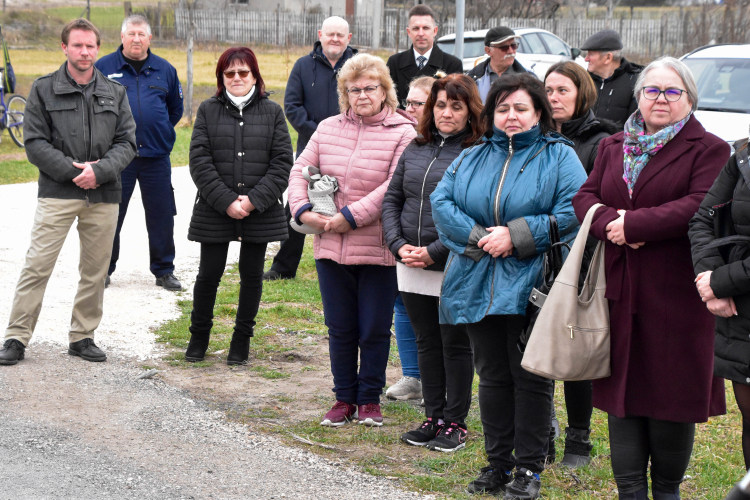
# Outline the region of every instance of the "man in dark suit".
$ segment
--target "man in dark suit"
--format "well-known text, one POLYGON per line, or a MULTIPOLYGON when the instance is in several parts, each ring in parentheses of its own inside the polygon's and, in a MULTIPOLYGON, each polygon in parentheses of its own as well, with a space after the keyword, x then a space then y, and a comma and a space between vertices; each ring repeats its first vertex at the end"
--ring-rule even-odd
POLYGON ((387 63, 391 77, 395 85, 399 102, 403 108, 402 102, 406 99, 409 90, 408 85, 414 78, 422 76, 433 76, 439 70, 447 74, 458 73, 463 73, 463 63, 457 58, 444 52, 434 44, 438 28, 433 10, 425 4, 419 4, 410 9, 407 33, 412 42, 413 46, 405 51, 391 56, 387 63))

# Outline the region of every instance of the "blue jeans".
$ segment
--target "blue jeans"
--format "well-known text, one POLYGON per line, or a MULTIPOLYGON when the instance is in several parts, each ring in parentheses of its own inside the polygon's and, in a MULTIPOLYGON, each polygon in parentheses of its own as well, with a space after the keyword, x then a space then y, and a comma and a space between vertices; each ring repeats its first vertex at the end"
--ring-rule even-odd
POLYGON ((144 208, 149 244, 150 270, 157 278, 174 271, 175 246, 173 237, 176 208, 171 181, 171 165, 169 156, 157 158, 136 157, 121 173, 122 191, 122 200, 119 207, 119 214, 108 274, 112 275, 115 270, 120 250, 120 233, 132 194, 138 181, 144 208))
POLYGON ((396 342, 402 367, 402 376, 409 377, 420 379, 420 375, 418 363, 418 352, 415 334, 408 316, 400 294, 396 298, 394 309, 395 317, 394 321, 396 342))
POLYGON ((379 404, 380 398, 386 379, 385 375, 390 348, 390 339, 394 301, 398 291, 395 267, 374 265, 341 265, 329 259, 318 259, 316 263, 326 325, 329 330, 329 352, 336 399, 350 404, 365 405, 371 403, 379 404))

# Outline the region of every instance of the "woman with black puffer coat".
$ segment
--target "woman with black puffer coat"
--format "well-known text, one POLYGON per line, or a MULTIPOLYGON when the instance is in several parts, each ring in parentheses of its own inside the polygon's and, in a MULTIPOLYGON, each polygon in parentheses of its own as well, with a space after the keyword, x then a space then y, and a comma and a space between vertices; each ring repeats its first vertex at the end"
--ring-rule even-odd
POLYGON ((750 166, 748 162, 748 139, 735 143, 736 152, 729 160, 708 192, 698 211, 691 221, 689 233, 697 288, 709 311, 716 315, 716 334, 714 346, 714 375, 731 381, 742 418, 742 446, 746 469, 750 468, 750 166), (732 241, 723 239, 732 236, 732 241))
MULTIPOLYGON (((552 109, 553 117, 557 130, 574 142, 573 147, 587 174, 593 169, 600 141, 621 130, 614 122, 595 117, 591 109, 596 101, 597 93, 595 86, 588 72, 571 60, 550 66, 545 78, 545 86, 552 109)), ((589 464, 592 447, 590 440, 590 422, 593 409, 592 402, 592 385, 590 381, 564 381, 565 402, 568 415, 568 425, 566 429, 565 448, 562 464, 575 468, 589 464)), ((594 249, 598 240, 589 235, 581 269, 581 285, 594 249)), ((551 436, 548 461, 553 462, 555 458, 554 440, 551 436)))
POLYGON ((287 222, 281 196, 286 189, 293 161, 292 145, 282 108, 268 98, 254 53, 247 47, 232 47, 219 57, 216 70, 217 94, 203 102, 198 109, 190 145, 190 173, 198 190, 189 227, 188 239, 201 244, 199 269, 194 288, 190 330, 191 338, 185 354, 186 362, 203 361, 208 347, 217 290, 225 268, 230 242, 235 241, 241 244, 239 259, 240 289, 234 331, 226 359, 227 365, 242 365, 247 363, 250 343, 262 293, 262 277, 267 243, 287 239, 287 222))
POLYGON ((482 139, 483 130, 480 118, 482 105, 477 88, 470 77, 460 74, 451 74, 436 81, 432 86, 417 131, 421 135, 404 150, 383 201, 382 219, 386 241, 397 262, 398 287, 416 337, 418 365, 421 377, 426 419, 419 427, 402 435, 401 439, 404 443, 443 452, 451 452, 465 447, 467 435, 466 419, 471 403, 471 389, 474 373, 470 340, 461 326, 439 323, 439 299, 444 269, 449 252, 439 239, 432 217, 430 196, 443 177, 445 171, 464 149, 482 139))

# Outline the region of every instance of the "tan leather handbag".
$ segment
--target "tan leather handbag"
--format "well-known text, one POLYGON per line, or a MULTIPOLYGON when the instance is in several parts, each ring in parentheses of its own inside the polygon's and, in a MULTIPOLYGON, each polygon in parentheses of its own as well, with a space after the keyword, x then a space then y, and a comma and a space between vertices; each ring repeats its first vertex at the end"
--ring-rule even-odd
POLYGON ((594 213, 603 204, 597 204, 589 208, 569 254, 548 295, 544 296, 536 289, 532 290, 530 301, 542 306, 525 350, 521 366, 528 371, 553 380, 569 381, 598 379, 610 376, 610 335, 608 302, 605 297, 606 283, 604 257, 604 242, 599 242, 595 250, 583 286, 579 292, 578 285, 584 250, 594 213))

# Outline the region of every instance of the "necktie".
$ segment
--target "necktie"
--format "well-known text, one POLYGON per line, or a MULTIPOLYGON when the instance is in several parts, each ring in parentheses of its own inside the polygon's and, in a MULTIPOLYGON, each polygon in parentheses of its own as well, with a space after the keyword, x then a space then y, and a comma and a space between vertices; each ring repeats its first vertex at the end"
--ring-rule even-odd
POLYGON ((424 56, 419 56, 417 59, 417 64, 419 69, 421 70, 424 66, 424 65, 427 60, 424 56))

